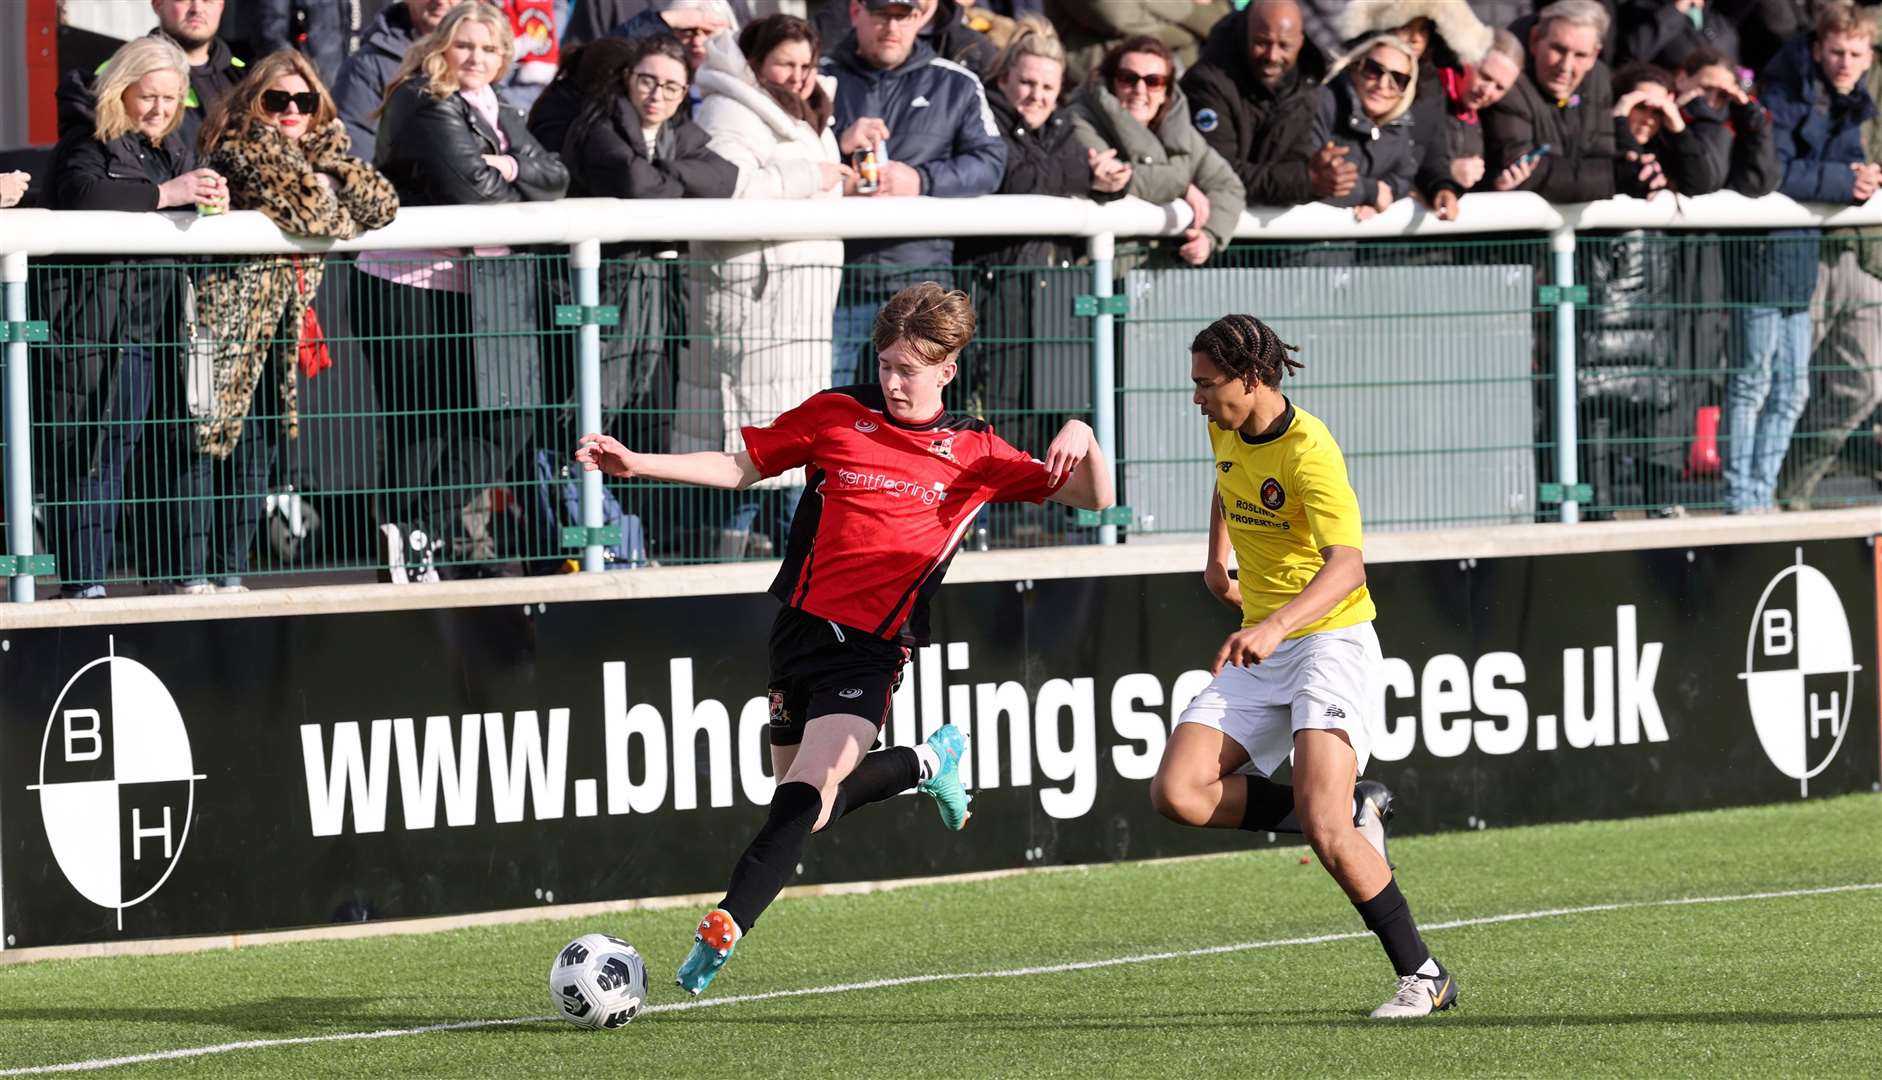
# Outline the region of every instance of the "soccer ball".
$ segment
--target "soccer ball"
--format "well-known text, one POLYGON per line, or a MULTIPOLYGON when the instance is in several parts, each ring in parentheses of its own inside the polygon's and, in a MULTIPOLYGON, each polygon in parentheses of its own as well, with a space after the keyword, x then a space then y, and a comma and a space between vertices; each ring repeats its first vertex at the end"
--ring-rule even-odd
POLYGON ((632 945, 611 935, 591 932, 571 942, 558 953, 549 972, 549 993, 560 1016, 581 1028, 613 1030, 624 1026, 639 1014, 647 993, 647 976, 644 961, 632 945))

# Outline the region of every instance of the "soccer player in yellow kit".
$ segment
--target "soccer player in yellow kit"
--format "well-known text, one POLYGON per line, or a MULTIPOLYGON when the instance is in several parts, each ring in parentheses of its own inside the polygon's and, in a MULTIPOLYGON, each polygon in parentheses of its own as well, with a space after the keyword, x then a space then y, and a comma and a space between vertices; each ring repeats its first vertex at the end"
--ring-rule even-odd
POLYGON ((1368 721, 1381 704, 1382 655, 1372 625, 1376 610, 1366 587, 1360 514, 1340 450, 1325 425, 1280 393, 1281 379, 1301 366, 1271 328, 1249 315, 1228 315, 1207 327, 1192 342, 1193 401, 1210 422, 1216 472, 1206 581, 1214 595, 1242 612, 1242 628, 1228 637, 1213 661, 1214 679, 1181 714, 1151 786, 1157 811, 1179 823, 1200 827, 1302 833, 1381 943, 1399 976, 1396 994, 1371 1014, 1375 1018, 1419 1017, 1450 1007, 1457 998, 1457 983, 1424 946, 1386 856, 1383 831, 1392 796, 1382 783, 1356 781, 1369 757, 1368 721), (1292 786, 1269 779, 1293 755, 1292 786), (1227 555, 1232 543, 1239 576, 1229 577, 1227 555))

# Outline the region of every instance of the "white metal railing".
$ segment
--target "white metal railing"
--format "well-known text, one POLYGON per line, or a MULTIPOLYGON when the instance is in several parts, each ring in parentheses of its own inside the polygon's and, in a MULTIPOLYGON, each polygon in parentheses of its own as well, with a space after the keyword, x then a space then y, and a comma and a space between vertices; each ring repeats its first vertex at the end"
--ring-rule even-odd
MULTIPOLYGON (((31 505, 26 290, 28 259, 58 255, 209 256, 509 245, 566 245, 578 302, 596 305, 600 245, 619 242, 1066 236, 1085 240, 1095 297, 1111 295, 1116 239, 1176 235, 1190 222, 1187 206, 1156 206, 1130 197, 1108 203, 1042 196, 987 196, 968 199, 656 200, 575 199, 489 206, 408 208, 389 226, 348 242, 289 236, 256 211, 202 217, 187 211, 149 213, 81 212, 16 209, 0 211, 0 281, 6 292, 0 339, 8 348, 4 396, 9 553, 13 558, 10 591, 13 600, 31 600, 33 584, 26 558, 32 556, 31 505)), ((1456 221, 1444 222, 1409 199, 1362 223, 1349 210, 1320 204, 1246 210, 1234 236, 1251 241, 1361 240, 1411 237, 1434 240, 1489 233, 1546 233, 1553 253, 1553 285, 1572 286, 1576 231, 1613 229, 1710 230, 1882 225, 1882 199, 1846 208, 1801 204, 1778 194, 1752 199, 1726 192, 1690 198, 1668 194, 1649 200, 1622 197, 1591 204, 1553 206, 1532 192, 1466 195, 1456 221)), ((1574 302, 1567 288, 1559 290, 1555 315, 1555 472, 1568 495, 1560 507, 1563 522, 1578 520, 1574 302)), ((1116 461, 1114 318, 1107 305, 1099 305, 1092 326, 1094 428, 1112 463, 1116 461)), ((586 325, 578 337, 583 422, 598 427, 599 328, 586 325)), ((592 529, 601 526, 601 476, 589 472, 583 487, 583 522, 592 529)), ((601 547, 584 549, 584 569, 601 568, 601 547)), ((1115 543, 1116 526, 1104 526, 1100 540, 1115 543)))

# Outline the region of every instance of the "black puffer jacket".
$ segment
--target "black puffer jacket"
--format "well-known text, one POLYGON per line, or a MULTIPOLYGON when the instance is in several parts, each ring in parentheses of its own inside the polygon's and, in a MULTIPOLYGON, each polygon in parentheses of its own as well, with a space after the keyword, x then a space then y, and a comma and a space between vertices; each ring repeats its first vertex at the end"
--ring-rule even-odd
POLYGON ((1347 160, 1358 169, 1358 178, 1349 195, 1321 200, 1331 205, 1353 207, 1375 203, 1379 184, 1385 184, 1395 201, 1409 195, 1418 166, 1419 150, 1414 134, 1414 114, 1409 111, 1381 126, 1366 115, 1349 77, 1341 73, 1317 90, 1313 99, 1313 122, 1304 139, 1296 144, 1295 155, 1304 159, 1329 142, 1348 148, 1347 160))
POLYGON ((571 175, 569 195, 616 198, 732 198, 738 182, 738 168, 710 149, 710 136, 694 122, 676 117, 661 126, 650 155, 636 111, 623 95, 606 113, 583 113, 570 124, 559 152, 571 175))
MULTIPOLYGON (((33 351, 36 418, 45 423, 45 435, 77 445, 59 451, 63 461, 42 457, 42 465, 89 472, 105 428, 99 421, 111 415, 113 376, 124 345, 172 342, 180 340, 184 278, 169 259, 80 257, 85 269, 62 267, 56 258, 41 279, 44 291, 37 305, 50 321, 54 347, 33 351)), ((194 153, 178 132, 155 146, 136 130, 106 142, 94 137, 88 118, 61 116, 63 134, 54 153, 49 199, 51 209, 147 212, 159 208, 158 186, 197 167, 194 153)))
POLYGON ((1723 177, 1723 187, 1749 197, 1760 197, 1776 190, 1781 177, 1777 161, 1773 127, 1770 115, 1755 99, 1744 104, 1730 103, 1725 111, 1713 110, 1703 97, 1687 105, 1685 112, 1689 128, 1699 140, 1710 161, 1710 168, 1723 177))
POLYGON ((499 123, 509 148, 503 150, 497 136, 483 116, 458 93, 435 98, 428 88, 413 80, 393 91, 382 121, 373 164, 396 186, 402 205, 468 205, 561 199, 569 185, 568 170, 530 134, 521 111, 505 104, 499 107, 499 123), (482 155, 507 154, 517 161, 516 181, 506 181, 500 171, 482 160, 482 155))
POLYGON ((1616 193, 1647 199, 1652 193, 1640 179, 1638 162, 1626 160, 1629 153, 1653 154, 1672 191, 1686 195, 1703 195, 1719 190, 1725 184, 1725 169, 1719 168, 1716 157, 1708 152, 1707 144, 1695 124, 1688 123, 1682 132, 1675 133, 1663 127, 1644 147, 1635 141, 1625 117, 1614 120, 1617 152, 1616 193))
MULTIPOLYGON (((988 102, 1007 146, 1007 164, 997 194, 1023 194, 1089 198, 1091 194, 1092 173, 1086 147, 1075 138, 1072 124, 1063 111, 1054 112, 1039 129, 1028 128, 1015 107, 994 82, 985 83, 988 102)), ((1001 238, 966 238, 956 241, 956 257, 962 261, 996 262, 1006 266, 1055 265, 1076 256, 1070 241, 1054 238, 1031 238, 1014 241, 1001 238)))
POLYGON ((1180 84, 1191 104, 1192 121, 1207 142, 1229 163, 1246 189, 1247 203, 1252 206, 1284 206, 1313 202, 1307 161, 1292 152, 1305 136, 1312 117, 1311 96, 1325 72, 1325 62, 1312 43, 1303 44, 1297 67, 1272 88, 1262 81, 1248 60, 1246 41, 1247 12, 1242 11, 1220 21, 1208 36, 1199 62, 1183 75, 1180 84))
POLYGON ((1486 177, 1493 179, 1525 153, 1547 143, 1551 149, 1519 189, 1537 192, 1552 203, 1595 202, 1615 194, 1615 151, 1610 73, 1605 65, 1596 60, 1571 99, 1563 104, 1547 98, 1535 80, 1533 62, 1502 100, 1483 113, 1486 177))
POLYGON ((1675 69, 1697 48, 1710 48, 1722 53, 1728 60, 1737 61, 1739 54, 1739 37, 1734 23, 1708 5, 1703 27, 1697 26, 1672 3, 1661 0, 1632 0, 1621 8, 1619 22, 1619 64, 1634 61, 1649 62, 1666 69, 1675 69))

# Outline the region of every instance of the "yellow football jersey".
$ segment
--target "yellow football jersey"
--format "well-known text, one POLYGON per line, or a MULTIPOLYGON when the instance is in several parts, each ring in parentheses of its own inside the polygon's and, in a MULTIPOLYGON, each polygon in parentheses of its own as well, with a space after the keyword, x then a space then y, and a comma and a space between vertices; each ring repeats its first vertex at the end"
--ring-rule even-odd
MULTIPOLYGON (((1216 461, 1216 480, 1228 533, 1235 552, 1245 627, 1255 625, 1300 593, 1325 563, 1320 550, 1336 544, 1363 550, 1360 512, 1339 447, 1322 421, 1289 402, 1278 433, 1255 438, 1208 424, 1216 461)), ((1363 584, 1320 619, 1288 636, 1292 638, 1372 620, 1377 612, 1363 584)))

